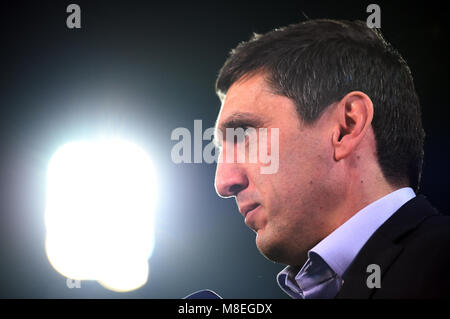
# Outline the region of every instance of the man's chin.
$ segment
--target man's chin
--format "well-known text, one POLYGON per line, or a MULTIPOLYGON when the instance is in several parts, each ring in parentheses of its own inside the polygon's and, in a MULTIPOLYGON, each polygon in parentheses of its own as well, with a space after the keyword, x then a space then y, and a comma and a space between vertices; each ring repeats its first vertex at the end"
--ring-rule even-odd
POLYGON ((271 236, 264 236, 263 231, 258 230, 256 238, 256 245, 260 253, 266 258, 274 262, 281 263, 286 259, 285 253, 283 252, 282 248, 285 247, 282 243, 267 237, 271 236))

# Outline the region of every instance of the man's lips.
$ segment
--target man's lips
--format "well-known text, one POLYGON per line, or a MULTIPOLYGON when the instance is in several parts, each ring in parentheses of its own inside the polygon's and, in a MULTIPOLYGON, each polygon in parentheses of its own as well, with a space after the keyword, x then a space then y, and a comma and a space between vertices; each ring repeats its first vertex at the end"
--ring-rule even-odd
POLYGON ((240 212, 243 216, 245 218, 249 212, 250 212, 256 208, 260 206, 260 204, 258 203, 248 203, 250 204, 240 205, 239 208, 240 212))

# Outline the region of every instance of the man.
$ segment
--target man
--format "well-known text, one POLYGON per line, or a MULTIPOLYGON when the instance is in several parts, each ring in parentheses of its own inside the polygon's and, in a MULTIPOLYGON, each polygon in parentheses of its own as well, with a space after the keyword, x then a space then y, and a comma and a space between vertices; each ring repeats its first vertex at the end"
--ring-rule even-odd
POLYGON ((280 287, 293 298, 437 298, 450 296, 450 218, 439 214, 422 195, 414 195, 419 186, 422 165, 424 132, 422 128, 420 107, 409 68, 398 52, 384 40, 379 32, 358 21, 311 20, 253 37, 233 50, 220 72, 216 84, 216 90, 223 103, 216 125, 221 134, 221 156, 231 149, 235 150, 239 142, 226 138, 226 128, 279 128, 279 168, 275 174, 260 174, 261 162, 220 161, 217 167, 215 187, 221 197, 234 197, 247 225, 256 232, 256 244, 260 252, 269 259, 288 266, 277 277, 280 287))

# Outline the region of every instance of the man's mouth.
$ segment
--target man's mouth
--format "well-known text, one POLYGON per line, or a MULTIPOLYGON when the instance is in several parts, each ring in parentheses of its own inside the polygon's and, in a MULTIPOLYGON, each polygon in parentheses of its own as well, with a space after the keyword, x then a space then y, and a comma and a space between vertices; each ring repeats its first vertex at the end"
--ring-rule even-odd
POLYGON ((257 232, 257 228, 256 217, 261 207, 260 203, 255 203, 250 205, 244 206, 241 212, 245 219, 245 223, 247 226, 257 232))
POLYGON ((248 204, 240 206, 240 211, 244 218, 246 218, 248 214, 254 210, 261 205, 258 203, 251 203, 249 204, 248 204))

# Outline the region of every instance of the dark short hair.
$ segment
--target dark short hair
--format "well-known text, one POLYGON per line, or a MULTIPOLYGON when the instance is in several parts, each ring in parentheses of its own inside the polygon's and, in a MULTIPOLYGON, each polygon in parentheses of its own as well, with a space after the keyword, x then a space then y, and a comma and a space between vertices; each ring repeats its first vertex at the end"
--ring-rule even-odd
POLYGON ((372 100, 374 107, 374 114, 372 125, 375 136, 378 162, 387 181, 393 185, 401 186, 407 183, 417 192, 419 186, 423 159, 423 144, 425 133, 422 127, 420 106, 409 67, 399 53, 385 40, 377 29, 370 29, 363 21, 353 21, 318 19, 307 21, 270 31, 262 35, 254 34, 249 41, 241 43, 233 50, 220 71, 216 83, 216 93, 222 98, 233 83, 246 76, 261 72, 265 73, 267 82, 275 93, 288 97, 294 101, 300 118, 305 124, 313 124, 327 107, 343 98, 347 93, 357 90, 366 93, 372 100))

